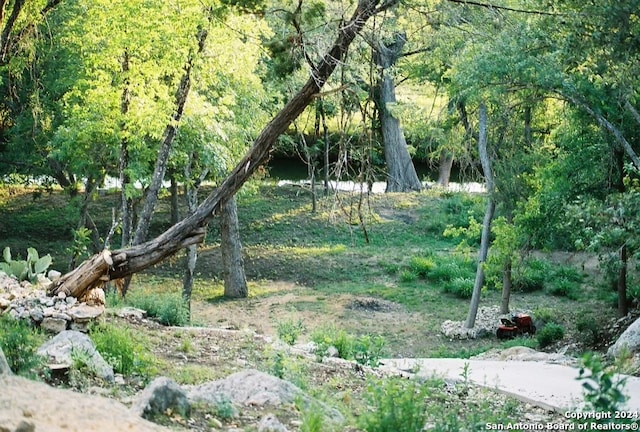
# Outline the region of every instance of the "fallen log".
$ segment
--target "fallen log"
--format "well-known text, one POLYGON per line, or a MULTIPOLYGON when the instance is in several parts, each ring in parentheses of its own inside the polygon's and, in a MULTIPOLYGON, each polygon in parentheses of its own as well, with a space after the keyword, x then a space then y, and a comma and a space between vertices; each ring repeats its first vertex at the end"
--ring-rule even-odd
POLYGON ((106 261, 104 252, 93 257, 84 262, 74 270, 51 284, 47 291, 54 296, 61 291, 78 298, 87 290, 107 281, 130 276, 147 268, 174 254, 187 246, 200 243, 204 240, 208 221, 212 218, 221 205, 233 196, 267 158, 272 147, 277 139, 314 99, 338 65, 342 62, 351 43, 372 16, 395 5, 399 0, 359 0, 357 7, 350 19, 342 24, 338 29, 338 35, 331 48, 317 65, 313 66, 308 80, 302 87, 263 129, 250 150, 225 179, 201 204, 195 212, 154 239, 138 245, 110 252, 111 264, 106 261))

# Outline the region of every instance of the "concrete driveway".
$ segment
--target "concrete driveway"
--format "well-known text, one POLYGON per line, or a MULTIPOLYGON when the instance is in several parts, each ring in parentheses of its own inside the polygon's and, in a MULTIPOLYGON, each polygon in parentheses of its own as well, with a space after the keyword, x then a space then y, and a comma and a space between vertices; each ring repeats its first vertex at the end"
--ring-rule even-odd
MULTIPOLYGON (((531 361, 470 360, 460 359, 384 359, 380 368, 390 371, 399 371, 427 378, 438 377, 459 381, 463 379, 464 371, 467 366, 467 378, 469 382, 510 395, 522 401, 547 409, 563 412, 579 407, 582 396, 582 382, 575 379, 579 376, 579 369, 568 366, 531 361)), ((628 376, 625 390, 629 398, 625 408, 630 411, 640 412, 640 378, 628 376)))

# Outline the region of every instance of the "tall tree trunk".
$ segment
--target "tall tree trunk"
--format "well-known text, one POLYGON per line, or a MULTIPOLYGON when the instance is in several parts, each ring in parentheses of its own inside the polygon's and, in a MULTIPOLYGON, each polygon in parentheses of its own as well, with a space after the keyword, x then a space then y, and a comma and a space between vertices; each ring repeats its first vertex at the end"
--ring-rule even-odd
POLYGON ((487 111, 485 103, 481 103, 479 109, 479 132, 478 145, 481 162, 483 168, 488 195, 488 200, 482 227, 481 242, 474 286, 469 312, 464 326, 469 329, 474 327, 480 299, 481 290, 484 283, 484 264, 486 261, 490 244, 490 232, 495 210, 495 201, 493 196, 494 190, 494 183, 489 156, 487 149, 487 111))
MULTIPOLYGON (((191 182, 193 173, 192 172, 198 158, 197 153, 192 153, 184 169, 186 181, 185 192, 188 214, 191 215, 197 210, 198 204, 198 191, 201 184, 209 173, 209 169, 204 169, 197 178, 191 182)), ((194 278, 198 255, 196 243, 186 247, 185 273, 184 274, 182 296, 188 308, 189 319, 191 319, 191 298, 194 282, 194 278)))
POLYGON ((439 171, 437 182, 438 185, 446 189, 449 185, 453 163, 453 154, 446 150, 442 150, 440 154, 438 171, 439 171))
MULTIPOLYGON (((190 55, 175 96, 175 110, 171 120, 166 126, 164 131, 151 182, 146 192, 143 208, 140 214, 133 241, 133 245, 138 245, 145 241, 154 211, 157 204, 159 192, 162 186, 170 152, 184 109, 191 85, 191 73, 195 55, 190 55)), ((202 28, 198 33, 198 55, 202 53, 208 32, 202 28)))
MULTIPOLYGON (((130 245, 133 226, 133 200, 130 195, 131 179, 128 172, 129 164, 129 152, 128 141, 126 137, 126 133, 124 133, 120 143, 119 178, 121 189, 121 208, 122 218, 121 241, 121 247, 126 247, 130 245)), ((125 50, 121 61, 121 69, 124 76, 124 86, 121 97, 121 105, 120 109, 123 119, 122 123, 120 126, 122 132, 126 132, 127 127, 125 118, 129 111, 131 96, 128 73, 129 71, 129 57, 128 50, 125 50)))
POLYGON ((510 302, 510 297, 512 290, 512 260, 510 255, 505 261, 503 268, 502 288, 501 305, 500 314, 506 314, 510 312, 509 306, 510 302))
POLYGON ((179 213, 179 202, 178 183, 176 179, 175 172, 170 172, 170 186, 171 214, 170 218, 172 226, 173 225, 179 222, 180 218, 179 213))
POLYGON ((350 19, 339 28, 337 37, 330 49, 312 71, 311 75, 303 86, 265 127, 256 139, 251 149, 234 168, 224 181, 201 203, 195 212, 157 237, 142 244, 96 255, 83 263, 74 271, 63 276, 51 284, 48 290, 49 294, 65 293, 77 297, 89 288, 106 280, 126 277, 141 271, 174 254, 182 248, 202 242, 206 233, 205 226, 219 208, 221 203, 230 199, 268 157, 270 150, 277 139, 304 110, 319 92, 335 69, 342 62, 351 43, 372 16, 395 5, 395 0, 386 1, 379 6, 380 0, 360 0, 356 9, 350 19))
POLYGON ((221 248, 223 265, 224 283, 224 297, 231 298, 246 298, 248 295, 248 291, 242 255, 242 247, 240 239, 238 218, 237 211, 237 205, 235 197, 231 197, 222 207, 221 222, 220 221, 221 235, 221 248))
POLYGON ((379 40, 374 48, 374 57, 376 65, 380 68, 381 76, 377 84, 376 99, 380 120, 387 170, 387 181, 386 192, 399 192, 418 191, 422 190, 422 184, 419 179, 408 151, 406 140, 398 119, 394 117, 387 105, 396 103, 395 85, 392 77, 389 73, 389 69, 396 63, 406 42, 406 35, 398 32, 394 37, 394 42, 388 45, 379 40))
POLYGON ((623 317, 628 314, 627 291, 627 281, 628 259, 628 253, 626 244, 620 248, 620 264, 617 281, 618 310, 618 316, 623 317))

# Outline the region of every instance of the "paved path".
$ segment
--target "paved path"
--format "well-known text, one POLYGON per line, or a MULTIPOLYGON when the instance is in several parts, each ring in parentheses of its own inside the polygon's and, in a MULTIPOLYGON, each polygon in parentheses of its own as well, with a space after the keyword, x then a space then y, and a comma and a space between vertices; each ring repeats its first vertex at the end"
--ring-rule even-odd
MULTIPOLYGON (((463 359, 386 359, 382 361, 382 369, 414 372, 421 377, 439 377, 461 381, 465 366, 468 365, 468 380, 477 385, 495 389, 537 406, 562 412, 577 406, 582 399, 582 390, 581 381, 576 380, 579 374, 579 369, 567 366, 530 361, 467 360, 463 359)), ((640 412, 640 378, 627 376, 626 394, 630 397, 626 405, 627 410, 640 412)))

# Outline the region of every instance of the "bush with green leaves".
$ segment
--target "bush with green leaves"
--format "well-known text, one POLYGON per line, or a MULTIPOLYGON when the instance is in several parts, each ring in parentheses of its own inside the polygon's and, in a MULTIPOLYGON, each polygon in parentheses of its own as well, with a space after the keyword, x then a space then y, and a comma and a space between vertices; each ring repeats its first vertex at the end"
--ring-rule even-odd
POLYGON ((180 293, 152 293, 145 291, 132 290, 126 298, 126 302, 132 306, 146 311, 148 316, 155 318, 163 325, 172 326, 183 326, 189 323, 189 307, 180 293))
POLYGON ((329 349, 332 345, 338 352, 338 357, 349 360, 355 360, 359 363, 364 365, 377 366, 381 357, 387 341, 381 336, 374 336, 364 335, 357 337, 350 334, 341 329, 339 330, 332 326, 329 326, 317 329, 311 334, 311 339, 316 345, 316 354, 320 359, 326 357, 329 349))
POLYGON ((27 260, 13 260, 10 247, 5 247, 3 251, 3 256, 4 262, 0 262, 0 270, 10 276, 14 277, 19 281, 27 280, 33 283, 37 281, 39 276, 44 276, 52 261, 50 254, 40 257, 36 249, 31 247, 27 249, 27 260))
POLYGON ((289 345, 294 345, 296 342, 299 336, 305 329, 304 325, 301 320, 293 321, 295 320, 287 319, 288 320, 281 321, 277 323, 277 332, 279 339, 288 344, 289 345))
POLYGON ((116 372, 126 376, 137 375, 147 379, 153 373, 154 367, 154 363, 150 352, 146 349, 145 342, 138 337, 127 327, 120 326, 113 324, 106 323, 91 327, 90 332, 90 336, 98 351, 114 370, 116 372))
MULTIPOLYGON (((582 381, 583 394, 585 405, 582 409, 586 411, 599 412, 607 412, 611 413, 621 410, 627 398, 623 391, 627 380, 619 376, 610 371, 606 370, 599 357, 591 353, 586 353, 582 358, 582 364, 579 373, 578 380, 582 381)), ((603 419, 595 422, 600 422, 605 423, 625 421, 624 419, 603 419)))
POLYGON ((466 277, 457 277, 443 284, 443 290, 445 293, 449 293, 459 298, 466 299, 471 298, 473 292, 474 284, 474 279, 466 277))
POLYGON ((552 281, 547 284, 547 292, 552 295, 562 297, 566 297, 573 300, 578 300, 580 297, 580 284, 570 280, 566 278, 560 278, 552 281))
POLYGON ((9 366, 12 372, 18 375, 33 377, 39 373, 39 369, 44 365, 44 359, 37 354, 37 349, 44 341, 44 336, 36 329, 31 326, 27 321, 14 319, 8 314, 4 314, 0 316, 0 345, 4 353, 9 366))
POLYGON ((436 261, 431 257, 414 256, 410 260, 409 266, 412 272, 422 277, 426 278, 431 271, 436 267, 436 261))
POLYGON ((532 259, 524 262, 522 267, 518 269, 514 272, 513 283, 513 290, 527 293, 542 290, 544 289, 546 281, 550 273, 550 266, 548 262, 543 260, 536 260, 532 259))
POLYGON ((554 323, 546 323, 543 328, 539 330, 536 334, 536 338, 540 347, 544 348, 560 340, 564 337, 564 329, 561 325, 554 323))
POLYGON ((427 388, 414 381, 394 377, 383 380, 374 380, 369 383, 365 397, 370 408, 358 417, 358 427, 367 432, 387 432, 391 431, 420 432, 424 430, 426 419, 426 406, 427 388))

